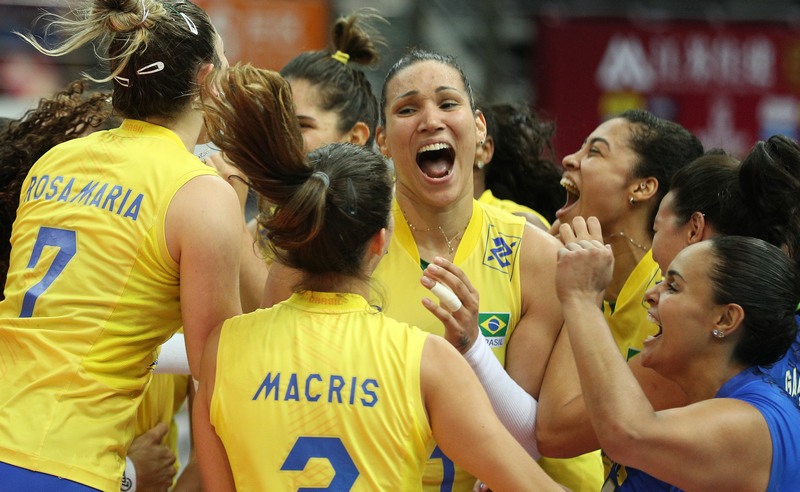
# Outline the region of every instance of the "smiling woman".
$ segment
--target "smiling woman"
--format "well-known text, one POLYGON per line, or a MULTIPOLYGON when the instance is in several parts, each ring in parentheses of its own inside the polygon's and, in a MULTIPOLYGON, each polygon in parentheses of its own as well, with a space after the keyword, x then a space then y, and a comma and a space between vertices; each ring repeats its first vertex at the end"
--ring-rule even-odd
POLYGON ((665 280, 646 294, 651 319, 659 326, 659 334, 645 341, 641 363, 677 383, 689 398, 689 404, 677 409, 656 412, 626 364, 619 358, 608 325, 596 307, 597 298, 612 276, 613 255, 605 244, 597 221, 592 217, 588 225, 579 217, 573 223, 574 230, 565 225, 560 228, 568 246, 559 252, 557 286, 589 416, 601 445, 613 460, 639 469, 681 489, 706 490, 794 490, 800 481, 800 469, 796 466, 800 444, 800 408, 756 366, 775 362, 792 345, 798 329, 793 314, 800 296, 796 266, 780 249, 758 239, 732 236, 717 237, 685 248, 671 262, 665 280))

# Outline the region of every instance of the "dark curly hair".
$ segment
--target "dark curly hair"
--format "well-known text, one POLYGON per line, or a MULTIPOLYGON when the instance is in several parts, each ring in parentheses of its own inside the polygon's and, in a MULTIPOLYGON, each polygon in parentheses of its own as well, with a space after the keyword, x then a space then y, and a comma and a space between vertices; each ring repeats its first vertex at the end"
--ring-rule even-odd
POLYGON ((22 183, 33 164, 50 149, 59 144, 98 129, 106 128, 114 123, 109 119, 112 112, 109 93, 87 93, 88 81, 80 80, 71 83, 63 90, 50 97, 41 99, 37 107, 28 111, 22 118, 12 121, 0 130, 0 286, 4 286, 9 265, 11 228, 16 216, 22 183))
POLYGON ((537 211, 551 222, 555 219, 555 212, 563 205, 564 197, 560 182, 562 171, 560 166, 554 162, 552 139, 555 129, 554 123, 539 118, 527 104, 496 104, 489 106, 481 106, 487 122, 487 138, 494 139, 494 153, 486 168, 485 185, 497 198, 508 199, 537 211))

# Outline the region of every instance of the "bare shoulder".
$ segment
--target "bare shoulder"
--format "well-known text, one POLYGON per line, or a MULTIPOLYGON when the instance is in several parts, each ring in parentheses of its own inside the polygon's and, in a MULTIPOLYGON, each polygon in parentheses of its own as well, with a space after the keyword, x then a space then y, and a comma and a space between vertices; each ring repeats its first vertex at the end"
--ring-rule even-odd
POLYGON ((520 256, 520 267, 523 277, 522 279, 523 283, 532 281, 537 282, 541 279, 546 277, 550 277, 554 278, 558 251, 562 244, 559 240, 547 232, 532 226, 526 226, 523 235, 523 239, 521 243, 519 252, 520 256))

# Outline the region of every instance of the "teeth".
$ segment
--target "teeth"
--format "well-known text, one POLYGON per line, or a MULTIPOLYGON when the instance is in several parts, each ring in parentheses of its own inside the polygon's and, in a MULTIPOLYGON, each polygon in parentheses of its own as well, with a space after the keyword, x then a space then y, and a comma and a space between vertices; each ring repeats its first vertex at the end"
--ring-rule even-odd
POLYGON ((560 185, 566 189, 567 191, 576 195, 579 195, 580 193, 576 185, 573 181, 566 177, 562 177, 560 181, 560 185))
POLYGON ((444 143, 432 143, 434 144, 430 144, 423 147, 418 150, 418 154, 421 153, 431 151, 436 151, 440 150, 449 149, 450 147, 448 144, 444 143))
POLYGON ((647 318, 648 321, 660 326, 660 324, 652 314, 648 313, 647 318))

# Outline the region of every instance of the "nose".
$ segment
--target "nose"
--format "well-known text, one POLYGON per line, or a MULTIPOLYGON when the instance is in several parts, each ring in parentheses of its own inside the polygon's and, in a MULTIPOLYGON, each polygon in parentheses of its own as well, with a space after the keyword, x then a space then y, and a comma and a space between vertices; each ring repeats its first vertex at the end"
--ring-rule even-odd
POLYGON ((419 127, 420 131, 436 132, 444 127, 442 122, 441 115, 437 107, 426 106, 423 110, 421 115, 421 119, 419 127))
POLYGON ((577 150, 577 152, 567 155, 562 159, 562 163, 565 168, 570 169, 578 169, 580 166, 580 162, 578 154, 581 152, 577 150))
POLYGON ((646 291, 644 296, 644 300, 652 307, 658 304, 660 289, 663 282, 658 282, 658 283, 646 291))

